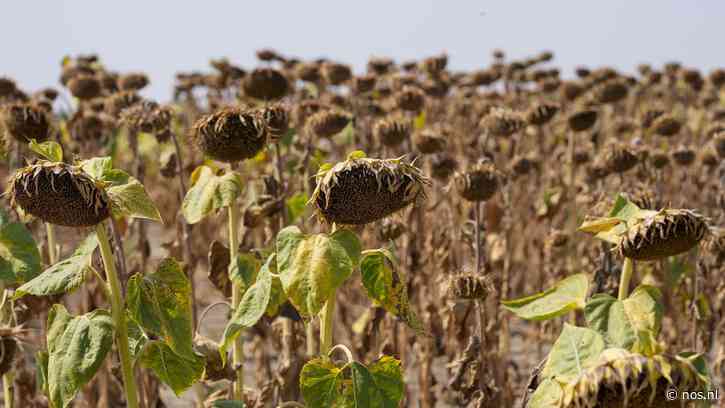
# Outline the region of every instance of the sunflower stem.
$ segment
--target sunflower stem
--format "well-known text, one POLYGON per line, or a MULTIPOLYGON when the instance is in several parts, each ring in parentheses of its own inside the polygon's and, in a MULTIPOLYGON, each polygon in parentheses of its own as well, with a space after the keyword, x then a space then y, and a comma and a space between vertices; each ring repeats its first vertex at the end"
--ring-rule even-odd
POLYGON ((106 229, 105 222, 97 225, 96 230, 104 266, 110 288, 111 300, 111 310, 116 332, 116 344, 119 352, 123 377, 127 406, 129 408, 138 408, 138 396, 133 367, 129 350, 129 345, 127 324, 125 313, 124 299, 122 294, 120 282, 106 229))
POLYGON ((335 290, 327 301, 321 313, 322 315, 320 330, 320 355, 327 357, 332 346, 333 332, 333 321, 336 298, 336 292, 335 290))
MULTIPOLYGON (((236 373, 236 379, 233 385, 233 395, 235 400, 243 400, 244 396, 244 353, 241 333, 235 340, 233 346, 233 362, 236 373)), ((231 262, 236 262, 238 256, 239 238, 239 219, 240 221, 239 207, 233 203, 228 207, 229 249, 231 262)), ((241 301, 242 295, 240 284, 232 279, 232 306, 235 310, 241 301)))
POLYGON ((46 235, 47 240, 49 264, 54 265, 58 260, 58 253, 56 245, 55 232, 54 224, 46 223, 46 235))
POLYGON ((633 271, 633 267, 634 263, 632 259, 627 257, 624 261, 621 274, 620 279, 618 294, 618 299, 622 300, 626 299, 629 294, 629 288, 632 275, 633 271))

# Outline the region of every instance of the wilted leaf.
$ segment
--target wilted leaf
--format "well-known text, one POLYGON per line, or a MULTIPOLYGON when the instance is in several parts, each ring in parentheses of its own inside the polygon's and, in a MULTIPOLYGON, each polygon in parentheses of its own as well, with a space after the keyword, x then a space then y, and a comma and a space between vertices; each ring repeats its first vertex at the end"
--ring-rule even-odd
POLYGON ((229 278, 241 287, 242 292, 246 291, 255 281, 257 279, 257 275, 260 268, 260 261, 255 254, 248 252, 242 252, 238 254, 236 263, 230 266, 229 273, 229 278))
POLYGON ((194 224, 200 221, 212 212, 228 206, 232 204, 240 194, 242 189, 242 183, 239 175, 235 172, 231 172, 218 177, 209 166, 202 166, 194 171, 196 181, 189 190, 182 204, 182 211, 187 223, 194 224))
POLYGON ((588 326, 601 334, 604 338, 608 345, 620 348, 629 349, 636 339, 634 331, 626 314, 623 302, 607 294, 596 294, 590 299, 585 308, 585 315, 588 326))
POLYGON ((63 159, 63 152, 61 146, 57 142, 53 141, 46 141, 41 143, 37 143, 36 139, 32 139, 28 145, 31 150, 39 155, 45 159, 54 162, 61 162, 63 159))
POLYGON ((51 266, 36 277, 18 288, 15 292, 15 300, 28 294, 36 296, 45 296, 66 293, 74 290, 79 287, 84 281, 91 262, 93 253, 99 244, 95 233, 92 233, 84 240, 70 257, 51 266))
POLYGON ((563 390, 560 384, 556 381, 552 379, 544 379, 538 386, 532 395, 527 406, 529 408, 557 408, 560 406, 560 402, 563 396, 563 390))
POLYGON ((326 358, 320 358, 312 360, 305 364, 300 374, 300 390, 308 408, 327 408, 336 406, 343 401, 343 380, 340 374, 341 370, 336 367, 326 358))
POLYGON ((165 343, 161 341, 151 341, 146 346, 140 358, 141 363, 146 367, 151 369, 159 379, 170 387, 174 392, 178 396, 195 383, 201 379, 205 366, 205 361, 203 357, 195 353, 189 356, 181 356, 173 352, 171 348, 165 343))
POLYGON ((210 245, 208 255, 209 270, 207 276, 214 286, 216 288, 226 297, 230 297, 232 293, 231 281, 229 278, 230 253, 228 248, 223 244, 215 240, 210 245))
POLYGON ((636 341, 632 347, 633 352, 641 353, 647 355, 652 355, 659 352, 659 346, 655 340, 660 331, 664 310, 661 292, 656 288, 651 286, 643 285, 634 290, 627 299, 623 300, 623 306, 629 321, 636 335, 636 341))
POLYGON ((128 183, 117 186, 110 187, 106 190, 112 203, 112 208, 116 215, 127 216, 133 218, 138 218, 147 219, 155 221, 162 221, 160 214, 153 202, 148 195, 144 187, 138 180, 132 178, 128 183))
POLYGON ((264 266, 260 270, 256 281, 244 294, 232 317, 228 323, 224 331, 222 344, 220 346, 220 352, 224 362, 226 359, 226 351, 233 343, 243 329, 251 327, 262 317, 267 309, 269 303, 272 284, 272 278, 269 271, 270 263, 274 262, 275 256, 273 253, 268 259, 264 266))
POLYGON ((535 321, 546 320, 563 315, 570 311, 584 307, 589 284, 586 274, 577 274, 566 278, 544 292, 523 298, 512 300, 502 301, 503 307, 522 318, 535 321))
POLYGON ((389 356, 384 356, 375 362, 369 365, 369 371, 374 381, 381 398, 382 403, 380 405, 374 404, 373 406, 387 407, 393 408, 398 407, 399 403, 403 396, 405 391, 405 387, 401 365, 401 361, 389 356))
POLYGON ((576 327, 564 322, 564 327, 559 337, 553 345, 546 362, 541 373, 541 377, 545 378, 554 377, 563 382, 568 382, 572 380, 581 373, 583 369, 588 367, 588 365, 597 360, 600 354, 605 349, 605 342, 603 337, 598 333, 592 329, 576 327))
POLYGON ((48 347, 48 383, 49 399, 53 407, 62 408, 69 406, 79 389, 91 380, 102 363, 106 355, 111 349, 113 341, 113 323, 109 313, 104 310, 96 310, 81 316, 71 316, 62 305, 54 305, 48 315, 47 343, 48 347))
POLYGON ((386 310, 399 318, 419 333, 425 332, 422 323, 411 309, 408 299, 406 280, 402 272, 396 268, 392 254, 383 248, 366 252, 361 259, 360 266, 363 284, 369 297, 386 310))
POLYGON ((361 248, 358 238, 350 230, 342 229, 330 235, 326 234, 305 235, 296 227, 288 227, 279 232, 277 239, 277 267, 284 290, 291 302, 303 317, 309 318, 319 313, 328 298, 333 295, 336 289, 347 279, 358 264, 361 248))
POLYGON ((2 209, 0 209, 0 280, 15 283, 23 283, 29 281, 34 278, 40 273, 41 267, 41 261, 39 252, 36 243, 28 229, 23 224, 15 222, 11 222, 7 213, 2 209))
POLYGON ((147 274, 137 274, 131 277, 128 282, 128 308, 132 317, 144 330, 162 338, 175 353, 186 358, 190 358, 194 355, 192 343, 192 304, 190 283, 180 264, 170 257, 162 261, 155 272, 147 274))

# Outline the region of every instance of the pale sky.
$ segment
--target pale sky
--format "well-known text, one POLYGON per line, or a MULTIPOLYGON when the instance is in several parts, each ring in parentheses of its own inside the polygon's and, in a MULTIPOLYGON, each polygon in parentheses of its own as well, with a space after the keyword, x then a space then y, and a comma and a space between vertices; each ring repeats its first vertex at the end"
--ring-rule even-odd
POLYGON ((0 74, 15 78, 23 90, 32 91, 44 86, 58 86, 59 62, 64 54, 98 53, 107 67, 120 71, 141 70, 149 74, 152 82, 143 94, 164 101, 170 98, 174 75, 176 71, 209 70, 208 59, 224 56, 247 69, 257 64, 254 51, 263 47, 271 47, 286 55, 309 59, 323 56, 351 64, 360 72, 371 55, 392 57, 399 61, 447 52, 451 69, 470 69, 487 65, 493 48, 502 48, 512 57, 525 57, 545 49, 555 51, 554 65, 562 67, 567 75, 575 65, 599 66, 606 64, 632 72, 638 63, 647 62, 658 65, 671 60, 679 60, 687 66, 708 70, 725 64, 722 44, 725 37, 725 0, 639 0, 576 1, 572 0, 498 1, 370 0, 365 1, 263 0, 248 1, 86 0, 1 0, 0 74))

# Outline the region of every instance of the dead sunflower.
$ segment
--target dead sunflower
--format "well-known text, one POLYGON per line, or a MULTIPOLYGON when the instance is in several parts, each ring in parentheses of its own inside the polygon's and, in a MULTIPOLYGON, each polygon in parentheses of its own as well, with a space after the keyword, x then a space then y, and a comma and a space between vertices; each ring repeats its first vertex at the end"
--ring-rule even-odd
POLYGON ((424 186, 430 182, 414 165, 403 158, 381 160, 383 159, 359 158, 351 156, 345 161, 324 169, 316 175, 317 185, 310 201, 316 204, 319 215, 329 223, 360 225, 370 223, 390 215, 406 207, 424 195, 424 186))
POLYGON ((237 108, 227 108, 217 112, 203 116, 194 123, 192 136, 195 143, 200 150, 213 159, 225 162, 236 162, 253 157, 266 146, 267 136, 267 129, 263 118, 256 112, 248 111, 237 108))

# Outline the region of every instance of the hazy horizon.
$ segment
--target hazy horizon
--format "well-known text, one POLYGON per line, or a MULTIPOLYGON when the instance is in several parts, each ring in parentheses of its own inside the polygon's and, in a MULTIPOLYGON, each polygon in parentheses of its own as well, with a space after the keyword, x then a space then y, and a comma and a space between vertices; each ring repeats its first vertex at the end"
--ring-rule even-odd
POLYGON ((566 75, 577 65, 596 66, 609 65, 628 72, 645 62, 658 66, 673 60, 707 71, 725 63, 716 51, 717 41, 725 32, 720 21, 725 15, 725 4, 698 0, 684 2, 671 0, 631 2, 623 0, 588 4, 563 1, 537 2, 435 2, 431 0, 386 2, 376 0, 367 2, 244 3, 168 1, 145 2, 133 0, 122 3, 89 2, 60 0, 52 2, 13 2, 5 5, 7 19, 0 28, 0 34, 11 44, 3 54, 0 74, 14 78, 22 89, 32 91, 45 86, 59 86, 60 60, 65 55, 96 52, 109 69, 121 72, 142 71, 149 75, 152 84, 142 94, 164 101, 170 99, 175 72, 210 69, 208 59, 223 57, 248 69, 258 64, 254 52, 261 48, 272 48, 287 56, 309 59, 324 57, 350 64, 360 73, 370 56, 387 56, 399 61, 447 52, 452 70, 471 69, 490 64, 492 49, 501 48, 512 58, 522 58, 548 49, 556 53, 552 66, 561 67, 566 75))

